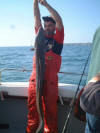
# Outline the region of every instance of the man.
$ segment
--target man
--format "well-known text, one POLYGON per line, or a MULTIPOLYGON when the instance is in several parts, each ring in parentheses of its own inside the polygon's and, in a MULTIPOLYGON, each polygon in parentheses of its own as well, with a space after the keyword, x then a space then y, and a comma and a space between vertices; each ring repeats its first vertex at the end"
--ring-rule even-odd
POLYGON ((100 133, 100 60, 99 62, 100 58, 100 26, 96 31, 95 36, 94 34, 93 45, 91 59, 90 64, 89 71, 88 75, 87 84, 85 87, 83 92, 80 98, 80 105, 82 109, 86 112, 86 124, 85 133, 100 133))
POLYGON ((87 120, 86 125, 85 133, 100 133, 100 71, 95 77, 91 79, 87 85, 85 87, 80 99, 80 104, 82 109, 86 112, 87 112, 86 115, 87 120))
MULTIPOLYGON (((64 30, 62 20, 57 11, 52 8, 46 1, 47 0, 34 0, 34 14, 35 28, 35 32, 37 33, 39 28, 42 26, 40 17, 40 13, 38 4, 40 3, 42 5, 47 8, 47 9, 50 13, 51 16, 47 17, 43 17, 44 23, 45 38, 46 44, 45 63, 45 70, 44 85, 43 89, 44 89, 43 93, 43 97, 42 102, 43 102, 44 120, 44 133, 58 133, 57 122, 57 108, 58 90, 58 78, 57 73, 59 72, 61 63, 61 53, 63 46, 64 34, 64 30)), ((37 111, 36 102, 36 71, 35 56, 34 58, 33 65, 33 69, 32 74, 30 80, 29 86, 28 101, 28 110, 29 108, 28 116, 27 133, 36 133, 39 128, 39 116, 37 111)))

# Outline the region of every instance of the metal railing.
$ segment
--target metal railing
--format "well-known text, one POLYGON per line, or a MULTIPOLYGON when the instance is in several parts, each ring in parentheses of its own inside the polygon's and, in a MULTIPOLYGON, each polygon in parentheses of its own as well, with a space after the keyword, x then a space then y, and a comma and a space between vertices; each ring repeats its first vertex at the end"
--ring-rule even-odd
POLYGON ((0 70, 0 84, 1 86, 2 78, 2 72, 5 71, 14 71, 27 72, 31 72, 33 70, 26 70, 25 68, 21 69, 11 68, 3 68, 1 69, 0 70))
MULTIPOLYGON (((24 68, 23 69, 9 68, 3 68, 1 69, 0 70, 0 84, 1 86, 2 78, 2 72, 5 71, 14 71, 27 72, 31 72, 33 70, 28 70, 24 68)), ((69 74, 74 75, 78 75, 76 76, 81 75, 83 74, 79 73, 69 72, 64 72, 60 71, 59 73, 64 74, 66 74, 71 75, 69 74)), ((87 76, 87 74, 84 74, 84 76, 87 76)))

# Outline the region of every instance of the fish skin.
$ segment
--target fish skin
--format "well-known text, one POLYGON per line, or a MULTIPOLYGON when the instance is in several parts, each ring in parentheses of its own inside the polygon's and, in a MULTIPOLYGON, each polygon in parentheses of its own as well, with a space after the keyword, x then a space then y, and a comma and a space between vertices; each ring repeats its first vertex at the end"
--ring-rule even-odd
POLYGON ((45 40, 44 31, 42 27, 41 26, 37 34, 35 41, 35 46, 36 62, 36 101, 38 113, 39 115, 40 123, 39 127, 40 126, 37 131, 37 133, 38 133, 42 125, 43 121, 43 113, 42 102, 43 86, 44 79, 45 67, 45 46, 46 48, 45 44, 45 40))

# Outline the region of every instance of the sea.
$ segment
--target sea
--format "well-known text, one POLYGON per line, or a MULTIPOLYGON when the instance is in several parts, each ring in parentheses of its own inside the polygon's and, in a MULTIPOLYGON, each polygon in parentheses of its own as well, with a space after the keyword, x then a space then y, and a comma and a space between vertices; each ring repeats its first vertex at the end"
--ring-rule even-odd
MULTIPOLYGON (((34 49, 32 52, 31 48, 33 47, 29 46, 26 46, 22 47, 0 47, 0 69, 1 81, 4 82, 25 82, 29 81, 33 65, 33 63, 34 49)), ((74 43, 72 44, 64 44, 62 54, 61 53, 62 58, 62 62, 60 71, 63 72, 58 74, 59 79, 59 83, 76 84, 78 85, 80 81, 81 77, 82 78, 81 83, 82 86, 84 86, 86 82, 89 68, 90 57, 87 64, 87 65, 86 64, 89 54, 91 50, 92 46, 91 44, 78 44, 74 43), (82 76, 85 65, 86 67, 84 74, 84 76, 82 76)))

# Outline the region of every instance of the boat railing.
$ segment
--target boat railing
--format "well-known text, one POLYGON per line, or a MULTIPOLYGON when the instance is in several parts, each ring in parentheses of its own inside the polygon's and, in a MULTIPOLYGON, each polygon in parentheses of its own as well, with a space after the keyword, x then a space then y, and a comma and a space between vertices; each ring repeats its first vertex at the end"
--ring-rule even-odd
POLYGON ((14 71, 27 72, 31 72, 33 70, 28 70, 24 68, 22 69, 10 68, 4 68, 0 69, 0 85, 2 81, 2 72, 5 71, 14 71))
MULTIPOLYGON (((60 71, 59 73, 66 74, 77 75, 78 76, 79 75, 83 75, 79 73, 69 72, 64 72, 60 71)), ((83 74, 85 76, 89 76, 87 74, 83 74)))
MULTIPOLYGON (((33 70, 29 70, 25 68, 20 69, 14 68, 4 68, 0 69, 0 85, 2 81, 2 72, 5 71, 13 71, 26 72, 31 72, 33 70)), ((73 75, 77 75, 75 76, 83 75, 81 73, 69 72, 63 72, 61 71, 58 73, 70 75, 70 74, 73 75)), ((84 76, 87 76, 87 74, 84 74, 84 76)))

